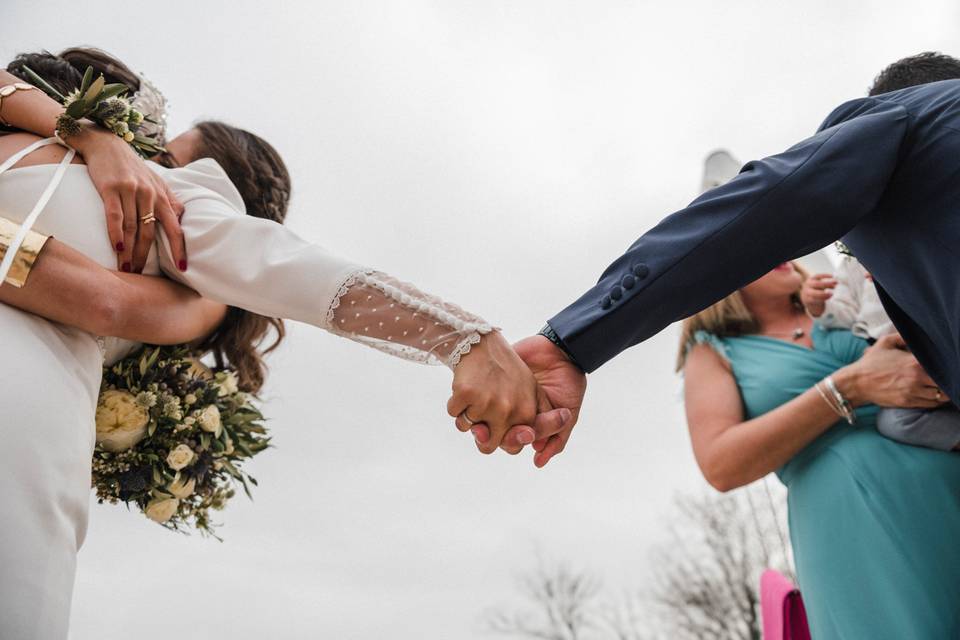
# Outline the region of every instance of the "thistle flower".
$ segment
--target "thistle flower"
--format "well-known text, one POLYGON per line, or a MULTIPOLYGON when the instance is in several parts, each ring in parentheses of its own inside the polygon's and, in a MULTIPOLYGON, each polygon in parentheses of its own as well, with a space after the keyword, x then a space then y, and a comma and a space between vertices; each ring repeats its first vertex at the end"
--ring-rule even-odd
POLYGON ((81 133, 82 128, 78 121, 65 113, 57 117, 55 131, 62 137, 69 137, 81 133))
POLYGON ((122 119, 126 118, 129 107, 125 100, 118 98, 113 98, 103 102, 98 105, 96 115, 104 120, 104 121, 122 119))

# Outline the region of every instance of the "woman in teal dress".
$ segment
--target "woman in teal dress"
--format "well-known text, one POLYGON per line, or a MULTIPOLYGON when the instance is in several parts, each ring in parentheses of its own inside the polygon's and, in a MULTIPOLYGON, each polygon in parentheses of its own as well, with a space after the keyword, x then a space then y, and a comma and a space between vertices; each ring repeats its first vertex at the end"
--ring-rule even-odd
POLYGON ((743 486, 774 471, 787 487, 792 548, 813 639, 960 639, 960 459, 957 454, 898 444, 875 431, 876 403, 886 406, 935 407, 937 388, 893 335, 868 349, 866 342, 845 330, 827 331, 813 325, 796 296, 805 274, 793 264, 787 263, 685 322, 678 365, 685 373, 685 404, 695 457, 709 483, 724 491, 743 486), (828 377, 839 395, 853 407, 856 421, 849 425, 835 395, 826 381, 828 377))

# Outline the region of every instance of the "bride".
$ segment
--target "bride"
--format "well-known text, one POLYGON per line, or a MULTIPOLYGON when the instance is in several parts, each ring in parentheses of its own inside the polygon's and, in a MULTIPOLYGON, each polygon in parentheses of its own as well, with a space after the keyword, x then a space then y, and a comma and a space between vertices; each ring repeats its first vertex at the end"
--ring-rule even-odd
MULTIPOLYGON (((0 302, 6 361, 4 445, 0 452, 0 498, 5 511, 0 537, 0 637, 66 638, 76 554, 86 531, 95 411, 102 363, 120 359, 140 342, 191 344, 238 368, 245 389, 256 391, 264 377, 257 346, 274 325, 283 336, 279 318, 299 320, 403 358, 453 368, 453 391, 448 410, 461 431, 478 430, 477 447, 489 454, 502 442, 511 453, 538 437, 559 431, 570 418, 568 409, 552 410, 531 373, 498 332, 479 317, 381 272, 347 261, 303 240, 281 226, 289 195, 289 178, 277 153, 259 137, 218 123, 204 123, 168 144, 170 168, 140 162, 118 136, 92 127, 66 140, 75 151, 49 137, 61 108, 54 100, 0 71, 0 121, 16 131, 0 138, 0 302), (134 198, 129 190, 111 191, 110 173, 125 173, 142 186, 134 198), (151 243, 154 218, 164 226, 151 243), (182 202, 182 238, 175 218, 182 202), (109 225, 103 214, 105 202, 113 217, 109 225)), ((80 73, 63 57, 40 54, 24 57, 28 65, 65 94, 80 84, 80 73)), ((73 49, 107 75, 130 70, 101 53, 73 49)))

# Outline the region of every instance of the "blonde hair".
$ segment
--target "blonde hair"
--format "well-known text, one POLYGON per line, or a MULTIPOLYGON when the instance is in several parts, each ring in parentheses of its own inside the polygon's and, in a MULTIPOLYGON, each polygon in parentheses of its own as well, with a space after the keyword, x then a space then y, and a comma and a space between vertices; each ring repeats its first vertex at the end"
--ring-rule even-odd
MULTIPOLYGON (((683 320, 675 369, 678 373, 683 369, 689 350, 694 343, 697 332, 703 331, 719 337, 727 337, 747 335, 759 332, 760 325, 746 304, 739 289, 719 301, 699 312, 683 320)), ((801 276, 801 285, 810 274, 796 262, 792 260, 791 265, 801 276)), ((790 298, 799 309, 803 309, 799 288, 790 298)))

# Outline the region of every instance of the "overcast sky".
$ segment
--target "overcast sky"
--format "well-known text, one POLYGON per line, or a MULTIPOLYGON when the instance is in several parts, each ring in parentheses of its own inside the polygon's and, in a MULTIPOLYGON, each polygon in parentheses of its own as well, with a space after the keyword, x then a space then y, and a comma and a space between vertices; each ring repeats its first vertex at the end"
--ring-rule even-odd
MULTIPOLYGON (((306 237, 477 311, 515 340, 537 331, 544 321, 582 293, 637 236, 696 195, 704 155, 724 145, 743 161, 777 152, 811 133, 836 103, 862 95, 877 72, 892 60, 929 49, 960 55, 960 4, 947 0, 920 3, 825 0, 798 2, 457 1, 344 2, 168 1, 158 3, 11 1, 0 22, 0 55, 89 43, 107 49, 152 79, 169 96, 174 133, 201 117, 221 118, 271 139, 288 161, 296 187, 288 225, 306 237)), ((594 571, 612 586, 643 585, 647 549, 665 536, 661 524, 675 493, 704 488, 689 449, 673 362, 676 334, 672 329, 615 359, 592 376, 582 419, 566 452, 543 470, 534 469, 530 455, 481 457, 445 414, 450 372, 395 360, 305 326, 293 326, 286 344, 272 358, 266 408, 277 446, 249 467, 260 483, 253 502, 238 497, 222 517, 224 542, 175 535, 122 508, 94 505, 74 595, 73 636, 76 640, 233 638, 484 639, 479 613, 488 606, 517 604, 514 575, 534 564, 536 550, 594 571)))

